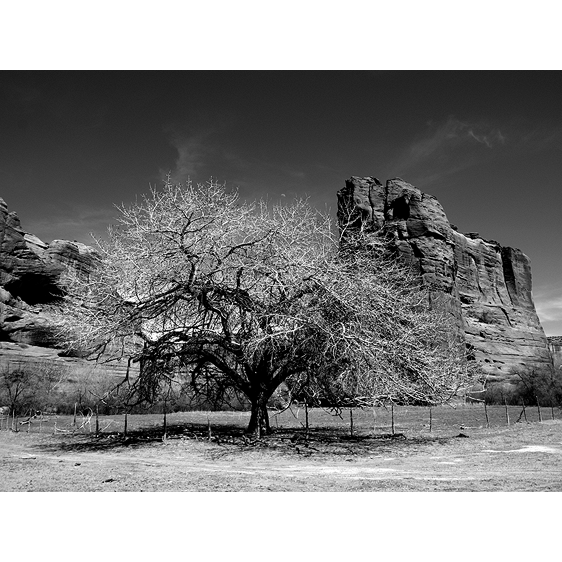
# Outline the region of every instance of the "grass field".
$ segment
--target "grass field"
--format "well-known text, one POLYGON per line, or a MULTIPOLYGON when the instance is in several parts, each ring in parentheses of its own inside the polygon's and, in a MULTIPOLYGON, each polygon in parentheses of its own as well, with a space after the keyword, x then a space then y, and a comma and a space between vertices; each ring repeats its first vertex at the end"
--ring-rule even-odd
POLYGON ((95 437, 95 420, 77 416, 76 429, 71 416, 54 417, 18 426, 18 432, 6 429, 6 420, 0 432, 0 491, 514 491, 562 491, 562 415, 560 410, 542 409, 539 423, 537 408, 526 408, 526 422, 521 407, 510 406, 508 426, 504 407, 488 407, 488 425, 483 405, 462 405, 432 408, 430 432, 429 408, 399 407, 394 408, 394 435, 391 409, 353 410, 353 433, 349 409, 339 417, 320 409, 309 411, 309 431, 305 427, 305 412, 302 408, 270 416, 274 434, 258 440, 243 435, 250 414, 242 412, 193 412, 168 414, 165 440, 163 438, 163 415, 129 415, 127 421, 128 434, 124 436, 124 415, 104 416, 99 419, 100 434, 95 437))

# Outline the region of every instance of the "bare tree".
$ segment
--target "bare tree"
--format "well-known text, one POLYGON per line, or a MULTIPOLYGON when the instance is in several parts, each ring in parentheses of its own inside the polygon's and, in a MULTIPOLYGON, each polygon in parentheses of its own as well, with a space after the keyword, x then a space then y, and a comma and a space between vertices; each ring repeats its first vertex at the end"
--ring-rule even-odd
POLYGON ((9 415, 21 415, 28 411, 35 406, 37 394, 38 379, 34 371, 25 365, 12 366, 8 363, 0 372, 0 396, 3 402, 9 405, 9 415))
POLYGON ((0 401, 10 403, 10 413, 20 415, 38 410, 53 409, 64 398, 58 392, 63 382, 68 376, 68 367, 62 363, 44 361, 29 363, 9 363, 0 370, 0 401))
POLYGON ((341 400, 362 404, 384 399, 438 404, 451 396, 468 377, 463 344, 455 339, 447 315, 429 308, 427 293, 412 273, 389 257, 384 240, 348 236, 344 247, 329 217, 311 208, 305 201, 269 206, 263 202, 246 203, 213 180, 205 184, 165 185, 129 208, 121 207, 118 227, 109 230, 108 241, 98 240, 101 265, 88 276, 69 273, 65 283, 66 298, 58 316, 62 335, 69 346, 89 351, 92 357, 122 358, 140 362, 140 377, 132 383, 141 399, 152 400, 161 388, 183 374, 194 389, 210 383, 215 390, 229 390, 243 394, 251 404, 250 432, 269 432, 267 401, 283 382, 341 400))

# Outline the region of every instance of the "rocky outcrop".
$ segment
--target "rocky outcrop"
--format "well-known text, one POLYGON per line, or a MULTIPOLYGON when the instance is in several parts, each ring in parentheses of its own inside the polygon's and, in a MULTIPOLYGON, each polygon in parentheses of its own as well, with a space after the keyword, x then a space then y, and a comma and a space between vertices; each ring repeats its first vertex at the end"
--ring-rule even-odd
POLYGON ((86 274, 95 265, 98 256, 93 249, 81 243, 59 240, 46 244, 34 235, 27 233, 22 229, 17 214, 9 211, 5 202, 0 197, 0 347, 0 360, 7 354, 1 351, 11 349, 10 356, 17 352, 23 357, 27 355, 47 355, 52 358, 51 351, 39 349, 34 351, 29 347, 51 348, 57 345, 52 327, 52 322, 44 306, 55 302, 61 295, 57 283, 66 266, 86 274), (28 346, 21 348, 16 345, 28 346))
POLYGON ((487 240, 474 233, 461 234, 449 222, 438 200, 399 178, 388 180, 385 186, 375 177, 351 177, 338 193, 338 221, 342 229, 363 229, 374 236, 389 235, 402 258, 414 267, 430 290, 432 296, 440 299, 455 318, 460 336, 464 338, 471 355, 480 363, 490 382, 510 383, 517 372, 534 373, 553 373, 553 362, 547 339, 536 313, 532 297, 531 268, 529 258, 518 249, 502 246, 494 240, 487 240))

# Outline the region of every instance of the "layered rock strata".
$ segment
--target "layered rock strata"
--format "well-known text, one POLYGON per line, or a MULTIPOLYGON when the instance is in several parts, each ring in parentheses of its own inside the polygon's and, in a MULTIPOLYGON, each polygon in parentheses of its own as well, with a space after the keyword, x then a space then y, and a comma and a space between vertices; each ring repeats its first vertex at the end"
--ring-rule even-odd
MULTIPOLYGON (((39 372, 47 364, 58 364, 71 374, 89 372, 94 368, 91 363, 76 357, 67 357, 57 345, 53 324, 46 307, 61 297, 57 282, 66 267, 84 273, 91 271, 98 259, 95 250, 81 243, 57 239, 48 245, 33 235, 25 232, 16 213, 9 211, 5 202, 0 197, 0 368, 29 366, 39 372)), ((97 368, 111 375, 122 376, 126 373, 126 365, 115 365, 97 368)))
POLYGON ((361 229, 375 236, 391 234, 395 246, 402 258, 414 267, 430 290, 431 297, 441 299, 454 317, 460 335, 464 339, 471 354, 480 364, 490 382, 501 383, 515 382, 516 373, 553 373, 553 362, 547 339, 536 313, 532 297, 531 268, 529 258, 518 249, 501 246, 497 241, 484 239, 476 233, 461 234, 448 220, 438 200, 399 178, 388 180, 385 186, 375 177, 351 177, 338 193, 338 220, 341 229, 361 229))
POLYGON ((0 341, 49 347, 54 345, 55 341, 48 314, 43 310, 45 305, 55 302, 61 296, 57 283, 66 266, 85 273, 93 268, 98 257, 93 249, 81 243, 59 240, 46 244, 34 235, 25 232, 21 227, 19 219, 15 212, 9 212, 6 204, 0 197, 0 341))

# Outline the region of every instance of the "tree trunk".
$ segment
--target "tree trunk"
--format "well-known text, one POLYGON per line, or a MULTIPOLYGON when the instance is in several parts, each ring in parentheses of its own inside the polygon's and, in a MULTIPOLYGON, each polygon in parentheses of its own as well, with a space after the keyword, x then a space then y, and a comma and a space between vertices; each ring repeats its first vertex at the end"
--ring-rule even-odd
POLYGON ((267 409, 267 405, 268 397, 261 395, 252 400, 251 405, 251 415, 249 424, 246 433, 251 434, 255 434, 258 438, 263 435, 270 434, 271 430, 269 422, 269 417, 267 409))

